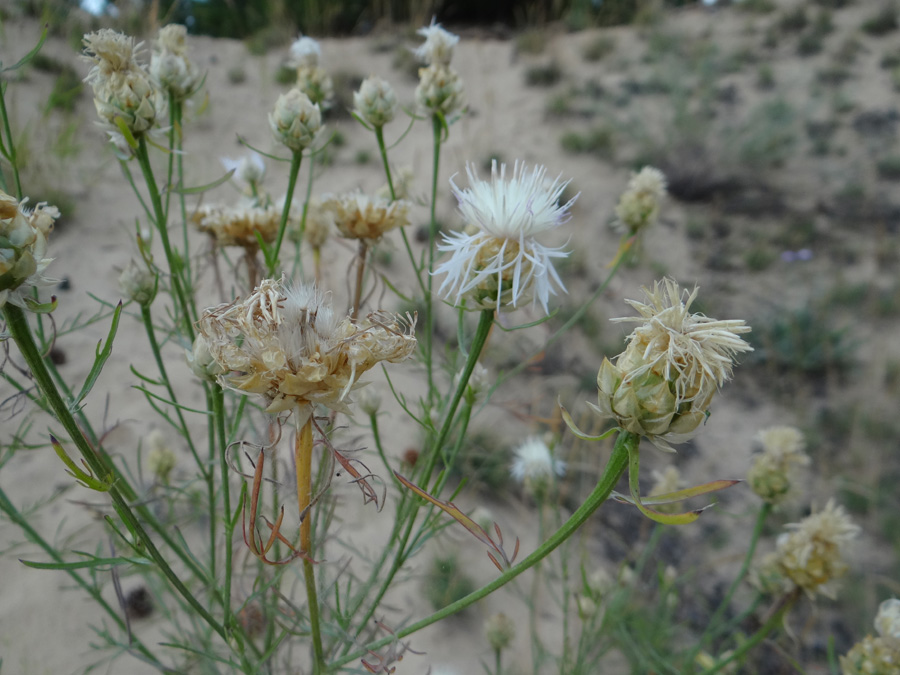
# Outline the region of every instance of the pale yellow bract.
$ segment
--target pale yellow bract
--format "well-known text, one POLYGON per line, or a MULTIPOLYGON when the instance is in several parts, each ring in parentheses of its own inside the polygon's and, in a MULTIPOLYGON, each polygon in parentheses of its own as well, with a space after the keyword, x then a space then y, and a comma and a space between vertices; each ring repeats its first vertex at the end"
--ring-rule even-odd
POLYGON ((258 247, 257 232, 267 244, 276 240, 281 216, 280 210, 274 207, 261 208, 253 206, 243 207, 231 207, 220 205, 203 205, 192 215, 191 219, 200 231, 212 234, 219 246, 238 246, 254 249, 258 247))
POLYGON ((359 376, 383 360, 394 363, 408 359, 416 350, 415 317, 377 312, 355 321, 347 317, 338 318, 313 286, 287 284, 282 276, 282 280, 266 279, 245 301, 238 300, 207 310, 197 323, 198 333, 206 342, 210 356, 224 372, 217 377, 221 385, 244 394, 259 394, 264 398, 267 412, 274 413, 294 409, 298 411, 297 425, 303 424, 318 403, 338 412, 350 413, 348 393, 359 385, 359 376))

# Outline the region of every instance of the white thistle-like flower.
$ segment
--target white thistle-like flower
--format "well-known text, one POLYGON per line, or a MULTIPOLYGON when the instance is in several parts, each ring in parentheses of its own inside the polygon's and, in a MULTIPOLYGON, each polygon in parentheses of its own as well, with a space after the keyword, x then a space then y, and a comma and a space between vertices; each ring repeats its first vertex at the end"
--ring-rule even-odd
POLYGON ((53 228, 54 221, 61 216, 57 208, 40 202, 33 211, 25 208, 26 198, 22 202, 0 190, 0 309, 7 303, 27 309, 32 301, 32 289, 51 285, 56 282, 43 276, 43 272, 52 260, 46 257, 48 237, 53 228))
POLYGON ((322 125, 320 107, 313 103, 307 95, 295 87, 279 97, 276 103, 273 113, 269 113, 269 122, 275 139, 293 151, 300 152, 312 144, 322 125))
POLYGON ((777 552, 773 559, 774 565, 787 580, 806 591, 811 597, 818 593, 834 599, 836 588, 836 580, 845 574, 848 568, 842 557, 850 544, 860 533, 860 529, 834 500, 830 500, 824 509, 807 517, 798 523, 790 523, 785 526, 788 531, 777 538, 777 552))
POLYGON ((360 192, 352 192, 335 196, 327 195, 322 198, 322 210, 330 214, 341 236, 348 238, 365 240, 371 243, 381 238, 386 232, 409 224, 409 215, 410 203, 402 200, 392 201, 376 197, 371 197, 360 192))
POLYGON ((233 177, 250 185, 257 185, 262 182, 265 175, 266 169, 265 164, 260 154, 254 151, 251 151, 238 159, 233 159, 226 157, 221 157, 220 160, 226 171, 235 170, 233 177))
POLYGON ((438 249, 451 255, 435 269, 434 274, 446 274, 438 292, 458 306, 465 297, 469 308, 494 309, 498 311, 503 307, 516 307, 533 299, 548 313, 548 297, 566 289, 553 266, 553 259, 568 257, 567 251, 542 245, 534 237, 569 221, 569 211, 577 196, 562 205, 559 201, 569 181, 548 180, 543 165, 530 169, 523 163, 515 162, 511 178, 507 176, 505 163, 498 168, 496 161, 492 163, 491 181, 479 180, 475 167, 466 165, 470 187, 462 190, 451 180, 452 191, 458 201, 459 211, 468 227, 463 231, 444 235, 438 249))
POLYGON ((614 418, 623 430, 645 436, 660 449, 673 452, 669 442, 683 442, 706 419, 710 403, 717 389, 731 377, 735 354, 753 350, 740 336, 752 330, 741 320, 718 320, 690 312, 690 306, 697 296, 698 287, 691 292, 681 290, 674 280, 655 282, 653 290, 642 288, 648 303, 626 300, 641 316, 613 319, 614 322, 633 322, 642 323, 628 337, 626 350, 616 357, 616 364, 605 358, 598 373, 598 406, 592 406, 601 416, 614 418))
POLYGON ((625 191, 621 196, 615 211, 617 218, 614 224, 615 228, 624 233, 635 234, 649 227, 655 223, 659 215, 660 205, 667 192, 666 179, 664 174, 658 169, 647 166, 637 173, 633 173, 625 191))
POLYGON ((298 68, 302 67, 313 68, 318 67, 321 56, 321 47, 318 41, 310 37, 301 35, 292 44, 290 48, 290 58, 289 63, 291 67, 298 68))
POLYGON ((415 319, 378 311, 361 320, 337 316, 315 287, 301 284, 288 285, 282 280, 265 279, 250 297, 207 310, 197 323, 198 336, 205 339, 209 354, 224 372, 217 377, 220 384, 243 394, 260 394, 264 399, 268 413, 297 409, 298 424, 305 423, 317 403, 339 412, 350 413, 348 393, 360 386, 359 377, 381 361, 400 362, 412 355, 417 347, 414 333, 415 319))
POLYGON ((370 76, 363 81, 358 91, 354 93, 353 97, 356 113, 373 127, 381 127, 393 120, 399 107, 399 103, 391 86, 388 82, 377 76, 370 76))
POLYGON ((438 65, 447 66, 451 62, 454 47, 459 41, 459 37, 442 28, 433 18, 431 24, 418 30, 417 34, 422 36, 426 39, 416 50, 415 54, 420 60, 428 65, 438 65))
POLYGON ((556 477, 562 477, 565 473, 566 465, 564 461, 555 459, 547 445, 539 437, 529 437, 513 451, 515 456, 511 468, 511 474, 514 479, 524 484, 528 491, 537 495, 545 493, 556 477))

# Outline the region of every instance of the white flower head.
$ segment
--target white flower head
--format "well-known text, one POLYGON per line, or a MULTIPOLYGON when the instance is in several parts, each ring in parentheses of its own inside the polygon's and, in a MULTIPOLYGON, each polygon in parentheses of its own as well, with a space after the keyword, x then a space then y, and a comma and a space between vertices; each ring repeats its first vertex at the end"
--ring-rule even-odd
POLYGON ((52 285, 56 282, 43 276, 43 272, 53 259, 46 257, 48 238, 55 220, 60 216, 59 209, 40 202, 33 211, 26 208, 27 197, 20 202, 14 197, 0 190, 0 309, 7 303, 27 309, 32 303, 32 288, 52 285))
POLYGON ((377 76, 370 76, 363 81, 358 91, 353 96, 355 111, 358 115, 372 126, 381 127, 393 120, 399 107, 399 103, 391 86, 388 82, 377 76))
POLYGON ((533 298, 547 313, 549 296, 565 288, 552 263, 553 259, 567 257, 569 252, 539 244, 534 237, 569 221, 569 211, 577 196, 565 203, 559 203, 569 181, 548 180, 543 165, 529 169, 525 163, 515 162, 511 176, 507 176, 507 164, 497 165, 495 160, 490 181, 479 180, 475 167, 466 165, 470 187, 462 190, 451 180, 452 191, 458 201, 460 213, 468 226, 466 230, 445 235, 438 249, 451 255, 435 269, 435 274, 447 274, 438 292, 458 306, 465 296, 477 308, 500 310, 504 306, 516 307, 533 298))
POLYGON ((250 185, 254 184, 258 184, 263 180, 266 170, 265 164, 260 154, 254 151, 251 151, 238 159, 233 159, 226 157, 221 157, 220 160, 226 171, 235 170, 234 177, 250 185))
POLYGON ((415 54, 420 60, 428 65, 440 65, 447 66, 451 62, 454 47, 459 41, 459 37, 442 28, 433 18, 431 24, 418 30, 417 33, 425 38, 425 42, 416 49, 415 54))
POLYGON ((566 465, 564 461, 555 459, 545 442, 537 437, 529 437, 513 451, 515 456, 511 468, 511 474, 514 479, 524 484, 529 492, 536 495, 545 494, 555 477, 562 477, 565 473, 566 465))
POLYGON ((881 637, 900 640, 900 599, 892 598, 884 601, 880 604, 874 624, 876 630, 881 637))
POLYGON ((275 139, 293 151, 300 152, 312 144, 322 125, 320 106, 313 103, 307 95, 295 87, 279 97, 276 103, 273 113, 269 113, 269 122, 275 139))
POLYGON ((185 26, 176 24, 170 24, 160 29, 156 45, 151 58, 149 72, 163 88, 169 92, 178 100, 182 100, 196 93, 202 80, 202 75, 187 55, 187 30, 185 26))
POLYGON ((294 41, 290 48, 290 66, 297 68, 303 67, 310 68, 318 67, 321 56, 321 47, 318 41, 310 37, 301 35, 298 39, 294 41))

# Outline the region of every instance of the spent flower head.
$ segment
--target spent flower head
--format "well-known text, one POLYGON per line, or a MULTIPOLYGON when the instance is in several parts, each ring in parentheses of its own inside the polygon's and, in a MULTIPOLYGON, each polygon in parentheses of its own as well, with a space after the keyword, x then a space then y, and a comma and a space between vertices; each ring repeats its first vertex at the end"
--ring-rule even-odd
POLYGON ((359 239, 372 243, 380 239, 386 232, 409 224, 409 211, 411 204, 403 200, 393 201, 376 197, 371 197, 360 192, 352 192, 339 195, 325 195, 322 201, 322 209, 329 213, 340 235, 346 238, 359 239))
POLYGON ((110 29, 102 29, 84 36, 85 59, 93 65, 85 79, 93 88, 95 107, 102 120, 116 127, 120 119, 134 137, 139 137, 152 129, 165 110, 165 100, 142 65, 136 59, 136 48, 133 38, 110 29))
POLYGON ((381 127, 393 120, 399 107, 397 98, 390 84, 378 76, 370 76, 363 81, 358 91, 354 92, 353 99, 357 115, 374 127, 381 127))
POLYGON ((273 113, 269 114, 270 127, 276 140, 295 152, 300 152, 312 144, 322 125, 320 107, 313 103, 307 95, 295 87, 279 97, 276 103, 273 113))
POLYGON ((830 499, 824 509, 805 518, 798 523, 790 523, 785 526, 788 531, 778 536, 776 553, 765 561, 764 565, 771 570, 777 570, 789 586, 801 588, 811 597, 818 593, 834 599, 836 589, 836 581, 845 574, 848 568, 844 560, 844 555, 851 541, 859 535, 860 528, 855 525, 842 507, 830 499))
POLYGON ((801 432, 793 426, 778 426, 761 430, 757 437, 763 449, 762 453, 755 455, 748 476, 748 482, 752 490, 763 500, 773 504, 781 502, 790 492, 796 467, 808 465, 810 460, 804 452, 805 441, 801 432))
POLYGON ((201 205, 190 218, 199 230, 211 234, 219 246, 239 246, 255 251, 259 246, 257 234, 267 243, 272 243, 276 239, 280 222, 281 212, 274 206, 263 208, 251 205, 237 206, 213 205, 201 205))
POLYGON ((27 197, 20 202, 14 197, 0 190, 0 309, 7 303, 26 308, 32 303, 32 289, 51 285, 56 282, 43 276, 43 272, 52 260, 46 257, 48 237, 53 228, 54 221, 60 216, 57 208, 40 202, 33 211, 26 208, 27 197))
POLYGON ((459 37, 446 30, 435 22, 434 17, 430 25, 419 29, 417 33, 426 39, 416 50, 416 56, 423 62, 428 65, 448 66, 452 58, 455 45, 459 42, 459 37))
POLYGON ((240 393, 261 395, 270 414, 297 408, 298 424, 304 423, 317 403, 336 411, 350 413, 348 394, 360 385, 359 376, 383 360, 394 363, 408 359, 416 350, 415 319, 385 312, 376 312, 361 320, 337 316, 315 287, 301 284, 289 284, 282 280, 267 279, 244 301, 238 300, 207 310, 197 323, 198 334, 206 339, 210 356, 225 372, 217 378, 219 383, 240 393))
POLYGON ((633 174, 625 191, 621 196, 615 211, 617 219, 614 224, 615 228, 626 234, 635 234, 653 225, 658 219, 661 201, 665 197, 667 188, 665 175, 659 170, 648 166, 633 174))
POLYGON ((149 71, 151 76, 176 100, 183 100, 196 93, 202 81, 202 75, 187 55, 187 27, 177 24, 170 24, 160 29, 156 45, 151 57, 149 71))
POLYGON ((493 161, 490 181, 481 180, 472 164, 466 165, 470 187, 462 190, 451 179, 452 191, 458 201, 459 211, 467 226, 464 231, 444 235, 437 249, 450 254, 435 270, 435 274, 446 274, 438 292, 458 307, 465 298, 469 309, 500 309, 504 307, 516 307, 533 299, 547 314, 549 295, 565 289, 553 265, 553 259, 567 257, 569 252, 541 245, 535 237, 568 221, 570 217, 569 211, 577 196, 562 205, 559 201, 569 181, 548 180, 544 166, 529 167, 516 161, 511 176, 507 176, 507 165, 493 161))
POLYGON ((717 389, 731 377, 735 355, 753 349, 739 336, 752 330, 741 320, 718 320, 689 312, 698 290, 682 291, 674 280, 666 279, 655 284, 652 290, 643 288, 647 303, 626 300, 641 316, 612 319, 618 322, 636 322, 641 324, 627 338, 627 347, 616 359, 616 364, 605 358, 598 373, 598 406, 591 406, 603 416, 613 418, 622 429, 646 437, 662 450, 673 451, 669 442, 683 442, 706 419, 710 403, 717 389))

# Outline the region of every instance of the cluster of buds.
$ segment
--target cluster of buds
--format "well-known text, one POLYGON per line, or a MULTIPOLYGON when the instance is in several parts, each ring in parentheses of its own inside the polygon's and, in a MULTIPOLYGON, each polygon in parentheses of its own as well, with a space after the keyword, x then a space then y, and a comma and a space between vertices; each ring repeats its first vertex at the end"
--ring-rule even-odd
POLYGON ((311 101, 309 97, 299 89, 295 88, 279 97, 276 103, 273 113, 269 114, 270 127, 276 140, 284 145, 294 152, 301 152, 312 144, 322 125, 321 112, 319 106, 311 101))
POLYGON ((324 196, 322 202, 322 210, 329 214, 340 235, 346 238, 363 240, 368 244, 374 243, 389 231, 409 224, 409 215, 410 203, 402 200, 392 202, 378 197, 371 197, 359 192, 354 192, 336 196, 324 196))
POLYGON ((661 203, 666 194, 666 177, 660 170, 648 166, 643 168, 640 172, 633 173, 625 191, 621 196, 618 204, 615 209, 616 219, 613 226, 625 234, 635 235, 653 225, 658 219, 661 203))
POLYGON ((54 221, 60 216, 58 209, 40 202, 32 212, 23 207, 27 200, 20 202, 0 189, 0 309, 7 303, 26 308, 31 300, 31 288, 49 286, 54 282, 44 277, 43 272, 52 259, 46 257, 48 237, 53 228, 54 221))
POLYGON ((840 658, 840 664, 844 675, 877 675, 895 673, 900 666, 900 600, 893 598, 881 602, 874 624, 878 636, 867 635, 864 639, 852 647, 848 653, 840 658))
POLYGON ((332 79, 320 65, 321 47, 317 41, 309 37, 301 36, 291 45, 289 64, 297 70, 297 88, 308 96, 312 102, 327 109, 334 95, 332 79))
POLYGON ((397 98, 390 84, 378 76, 370 76, 363 81, 358 91, 354 93, 353 99, 356 114, 366 122, 373 127, 379 128, 393 120, 399 107, 397 98))
POLYGON ((718 388, 731 377, 734 355, 753 349, 739 336, 751 330, 743 320, 717 320, 689 311, 699 289, 683 293, 675 281, 668 279, 655 283, 653 290, 643 289, 647 302, 627 301, 641 316, 612 319, 618 322, 637 322, 641 324, 628 337, 626 350, 616 357, 616 363, 604 358, 597 376, 599 405, 592 407, 603 416, 613 418, 622 429, 646 437, 662 450, 672 451, 670 443, 681 442, 690 436, 706 418, 711 401, 718 388))
POLYGON ((458 74, 450 65, 454 47, 459 42, 459 37, 447 31, 433 21, 430 25, 419 30, 417 33, 425 37, 425 41, 416 51, 416 56, 425 63, 426 67, 419 70, 419 84, 415 92, 415 99, 421 110, 448 117, 463 107, 463 84, 458 74))
POLYGON ((156 45, 151 57, 149 71, 152 77, 177 101, 183 101, 196 93, 202 81, 202 75, 187 55, 187 30, 184 25, 170 24, 160 29, 156 45))
POLYGON ((136 48, 133 38, 109 29, 102 29, 84 36, 85 58, 93 65, 85 80, 93 89, 95 106, 101 119, 118 129, 118 123, 123 123, 133 137, 137 138, 150 131, 163 115, 165 108, 165 100, 145 69, 136 59, 136 48))
POLYGON ((843 508, 830 500, 822 511, 812 514, 799 522, 786 525, 787 531, 777 538, 777 551, 765 557, 757 574, 764 591, 789 591, 800 587, 811 597, 818 593, 833 599, 836 592, 837 580, 845 574, 848 568, 844 560, 844 555, 851 541, 859 535, 860 528, 854 524, 843 508))
POLYGON ((801 432, 793 426, 780 426, 761 430, 757 436, 763 451, 755 456, 748 474, 748 482, 752 490, 767 503, 776 504, 782 501, 789 493, 792 486, 792 476, 795 467, 809 465, 809 458, 804 452, 805 441, 801 432))
POLYGON ((198 338, 206 343, 200 347, 195 344, 192 356, 197 369, 201 369, 207 353, 222 371, 217 378, 220 384, 243 394, 258 394, 264 397, 267 413, 297 409, 298 425, 305 423, 317 403, 336 411, 350 413, 348 393, 359 385, 361 374, 383 361, 395 363, 405 360, 416 351, 415 318, 377 312, 359 321, 338 317, 313 286, 289 285, 282 280, 265 279, 246 300, 229 303, 207 310, 197 323, 198 338))

